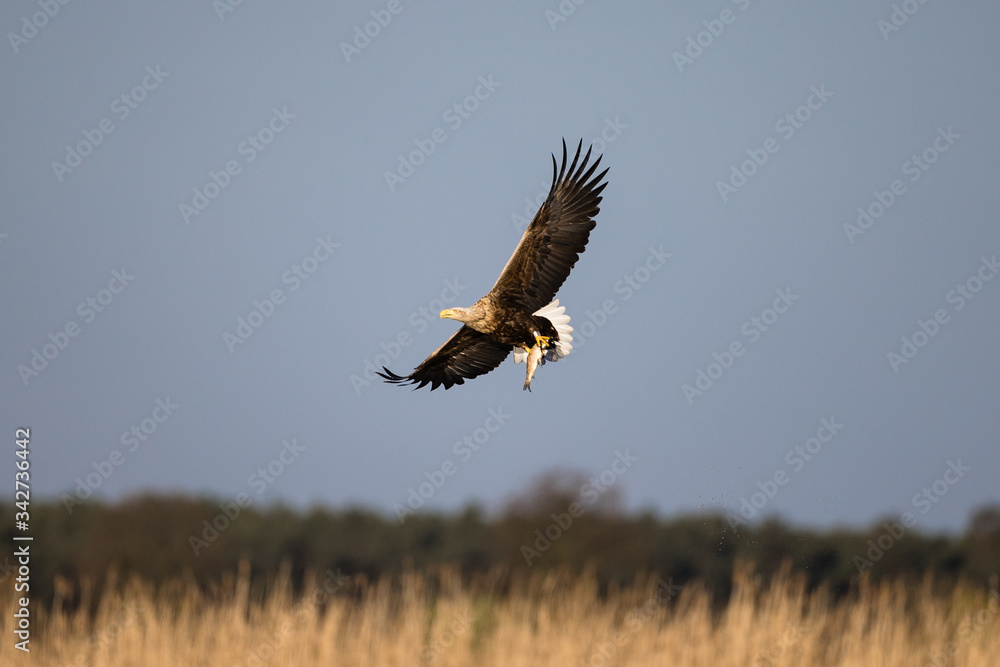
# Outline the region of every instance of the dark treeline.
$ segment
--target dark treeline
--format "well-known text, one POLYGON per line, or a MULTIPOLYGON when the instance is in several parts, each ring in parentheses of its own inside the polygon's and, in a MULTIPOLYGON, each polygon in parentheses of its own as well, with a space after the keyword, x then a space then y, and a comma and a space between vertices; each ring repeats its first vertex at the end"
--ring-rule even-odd
MULTIPOLYGON (((816 531, 790 527, 775 519, 745 524, 732 515, 706 514, 670 518, 619 512, 613 493, 590 506, 578 505, 573 479, 549 477, 497 514, 489 516, 474 506, 454 515, 417 511, 400 518, 364 509, 294 511, 283 507, 239 506, 238 502, 171 496, 143 496, 113 505, 91 502, 66 506, 58 501, 31 504, 31 589, 33 600, 51 601, 57 576, 77 592, 85 580, 100 586, 110 567, 121 576, 137 575, 157 583, 185 576, 208 588, 235 571, 241 559, 249 562, 256 577, 268 577, 285 564, 298 584, 306 571, 331 571, 348 576, 363 574, 368 580, 403 570, 453 565, 467 575, 500 569, 506 572, 593 568, 602 584, 628 584, 637 572, 653 572, 678 584, 700 579, 720 602, 727 598, 736 561, 752 562, 766 579, 785 563, 806 576, 811 586, 828 584, 836 595, 850 591, 863 571, 875 579, 902 576, 917 581, 930 572, 943 586, 962 578, 983 586, 1000 571, 1000 506, 986 506, 973 513, 961 536, 927 535, 900 522, 900 517, 888 518, 865 530, 816 531)), ((13 516, 10 509, 1 511, 5 544, 12 544, 13 516)), ((0 570, 7 581, 17 568, 7 559, 0 570)))

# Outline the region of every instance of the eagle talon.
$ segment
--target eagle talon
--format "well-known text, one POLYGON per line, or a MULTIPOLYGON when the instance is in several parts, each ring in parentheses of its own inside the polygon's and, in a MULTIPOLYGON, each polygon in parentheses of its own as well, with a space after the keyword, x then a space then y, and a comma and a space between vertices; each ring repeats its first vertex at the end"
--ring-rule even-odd
POLYGON ((543 349, 546 349, 550 347, 549 342, 551 337, 538 335, 535 335, 536 344, 543 349))

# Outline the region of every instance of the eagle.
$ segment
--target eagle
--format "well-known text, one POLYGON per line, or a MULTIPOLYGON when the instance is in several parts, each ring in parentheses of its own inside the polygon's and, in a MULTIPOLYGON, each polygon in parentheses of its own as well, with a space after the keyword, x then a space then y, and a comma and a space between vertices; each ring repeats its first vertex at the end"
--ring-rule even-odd
POLYGON ((562 162, 557 174, 556 157, 552 154, 553 178, 548 195, 532 220, 492 289, 469 308, 445 308, 439 317, 462 321, 463 326, 407 376, 399 376, 383 366, 384 373, 378 373, 387 383, 413 386, 418 389, 430 384, 432 391, 440 385, 447 389, 495 369, 513 350, 515 363, 526 362, 527 374, 523 389, 529 391, 537 366, 566 357, 572 349, 570 318, 555 296, 586 247, 606 184, 603 180, 608 168, 594 176, 603 156, 599 156, 588 169, 592 146, 580 162, 581 140, 571 163, 567 168, 567 147, 564 139, 562 162))

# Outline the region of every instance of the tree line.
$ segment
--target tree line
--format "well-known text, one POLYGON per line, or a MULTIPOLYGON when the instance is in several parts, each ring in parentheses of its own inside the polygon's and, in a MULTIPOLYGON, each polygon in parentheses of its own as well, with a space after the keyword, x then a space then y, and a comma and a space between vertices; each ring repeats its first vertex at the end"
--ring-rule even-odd
MULTIPOLYGON (((291 568, 293 581, 300 583, 306 572, 335 572, 343 576, 363 575, 369 580, 408 569, 430 569, 442 565, 457 567, 463 574, 593 569, 602 585, 627 585, 640 573, 657 573, 679 585, 700 580, 720 603, 727 599, 736 562, 755 562, 758 573, 768 578, 784 564, 806 576, 810 586, 827 585, 836 596, 848 593, 863 574, 874 579, 905 577, 919 582, 928 572, 944 586, 961 578, 980 585, 993 585, 1000 570, 1000 504, 976 509, 961 533, 931 535, 902 524, 896 516, 862 529, 815 530, 790 526, 775 517, 750 524, 716 512, 664 518, 652 513, 623 513, 617 496, 608 494, 584 512, 573 502, 577 479, 553 474, 497 512, 488 513, 475 505, 453 514, 419 511, 400 518, 364 508, 294 510, 280 505, 262 508, 234 501, 162 495, 144 495, 113 504, 91 501, 68 509, 57 501, 32 503, 33 550, 31 591, 33 600, 51 600, 57 579, 77 591, 85 581, 100 587, 110 569, 121 579, 133 575, 158 583, 188 577, 207 587, 234 573, 241 561, 248 563, 255 576, 266 578, 283 566, 291 568)), ((12 510, 2 509, 5 542, 11 545, 14 532, 12 510)), ((9 580, 16 569, 0 563, 0 580, 9 580)))

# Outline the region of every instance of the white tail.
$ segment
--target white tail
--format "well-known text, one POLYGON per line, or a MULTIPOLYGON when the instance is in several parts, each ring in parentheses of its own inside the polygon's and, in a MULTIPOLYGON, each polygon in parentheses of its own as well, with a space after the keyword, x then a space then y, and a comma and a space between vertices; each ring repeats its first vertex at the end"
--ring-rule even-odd
MULTIPOLYGON (((565 314, 565 307, 559 305, 559 300, 557 299, 532 314, 547 318, 553 325, 557 332, 558 338, 553 348, 546 351, 545 357, 541 361, 542 365, 547 361, 556 361, 568 355, 572 351, 573 329, 569 324, 571 317, 565 314)), ((522 348, 515 347, 513 352, 515 364, 523 363, 527 360, 528 352, 522 348)))
POLYGON ((573 328, 569 324, 571 318, 565 312, 565 307, 559 305, 559 300, 557 299, 535 312, 534 315, 544 317, 552 323, 559 335, 554 347, 546 352, 545 358, 549 361, 556 361, 568 355, 572 349, 572 336, 573 328))

